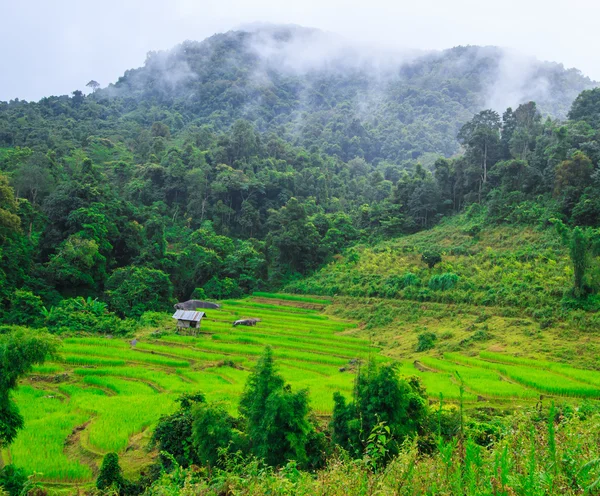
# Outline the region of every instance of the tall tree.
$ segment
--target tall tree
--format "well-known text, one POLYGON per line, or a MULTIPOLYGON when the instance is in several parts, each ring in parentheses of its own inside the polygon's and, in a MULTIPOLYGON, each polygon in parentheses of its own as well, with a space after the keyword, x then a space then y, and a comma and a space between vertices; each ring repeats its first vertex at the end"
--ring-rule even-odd
POLYGON ((248 379, 244 392, 240 400, 239 411, 246 421, 246 432, 250 440, 252 453, 274 466, 281 465, 292 459, 302 464, 307 461, 306 447, 312 427, 308 419, 309 410, 307 389, 293 393, 276 369, 271 348, 267 347, 258 362, 255 369, 248 379))
POLYGON ((484 110, 475 115, 472 120, 463 125, 457 136, 458 141, 466 147, 469 158, 480 168, 479 198, 481 201, 481 187, 487 183, 489 168, 497 161, 499 153, 500 133, 501 124, 499 114, 492 110, 484 110))
POLYGON ((95 93, 100 86, 100 85, 97 81, 93 80, 91 80, 85 85, 90 88, 91 88, 93 93, 95 93))

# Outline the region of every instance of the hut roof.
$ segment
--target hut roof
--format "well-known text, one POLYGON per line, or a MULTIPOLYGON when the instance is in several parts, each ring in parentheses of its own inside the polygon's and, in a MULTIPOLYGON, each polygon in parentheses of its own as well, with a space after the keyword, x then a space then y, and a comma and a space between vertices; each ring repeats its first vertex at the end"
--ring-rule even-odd
POLYGON ((189 300, 184 302, 180 302, 174 305, 175 309, 187 310, 208 309, 216 309, 220 308, 220 305, 210 302, 198 300, 189 300))
POLYGON ((192 311, 178 310, 173 314, 172 318, 179 320, 192 321, 198 322, 205 316, 205 312, 192 311))

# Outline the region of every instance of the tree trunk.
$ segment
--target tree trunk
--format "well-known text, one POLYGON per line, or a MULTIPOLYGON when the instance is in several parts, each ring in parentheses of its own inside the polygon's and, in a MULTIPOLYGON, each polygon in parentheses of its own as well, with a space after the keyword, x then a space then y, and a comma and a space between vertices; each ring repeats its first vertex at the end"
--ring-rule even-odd
POLYGON ((483 170, 483 183, 486 183, 487 181, 487 140, 484 145, 484 151, 483 170))

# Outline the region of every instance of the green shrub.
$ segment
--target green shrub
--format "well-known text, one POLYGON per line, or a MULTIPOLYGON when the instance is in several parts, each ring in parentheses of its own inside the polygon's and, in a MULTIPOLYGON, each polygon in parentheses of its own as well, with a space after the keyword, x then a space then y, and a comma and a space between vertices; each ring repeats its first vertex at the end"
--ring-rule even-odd
POLYGON ((202 288, 195 288, 190 298, 193 299, 202 300, 206 300, 207 296, 204 289, 202 288))
POLYGON ((86 299, 80 297, 62 300, 56 307, 53 307, 46 318, 46 324, 50 332, 56 333, 71 332, 84 332, 110 334, 126 334, 132 332, 135 328, 135 322, 131 320, 123 320, 111 312, 106 309, 106 304, 90 298, 86 299))
POLYGON ((366 370, 362 370, 357 380, 353 401, 348 403, 345 397, 339 393, 334 393, 334 409, 330 427, 332 431, 332 440, 357 458, 363 455, 369 443, 367 438, 376 426, 382 423, 389 428, 392 442, 388 446, 390 454, 396 454, 405 439, 417 433, 421 433, 428 420, 428 413, 425 392, 417 378, 399 379, 393 365, 377 366, 373 363, 369 363, 366 370))
POLYGON ((236 281, 227 277, 221 279, 214 277, 206 283, 203 289, 205 293, 206 297, 213 299, 230 299, 240 297, 243 292, 236 281))
POLYGON ((451 289, 456 285, 459 279, 458 275, 451 273, 443 273, 445 274, 433 275, 428 282, 428 287, 433 290, 443 291, 451 289))
POLYGON ((192 427, 192 439, 196 454, 201 463, 212 467, 217 465, 220 460, 219 452, 219 448, 229 448, 231 452, 247 451, 245 440, 243 435, 237 428, 236 421, 222 406, 213 404, 202 403, 195 404, 195 406, 192 411, 193 422, 192 427))
POLYGON ((423 352, 433 348, 437 339, 437 335, 432 332, 425 332, 418 335, 418 342, 416 348, 416 352, 423 352))
POLYGON ((28 477, 22 468, 15 467, 14 465, 8 465, 0 469, 0 494, 2 489, 7 492, 11 496, 20 496, 24 487, 28 480, 28 477))
POLYGON ((414 274, 409 272, 405 274, 402 278, 402 283, 404 288, 411 286, 419 286, 421 283, 420 279, 414 274))
POLYGON ((108 453, 104 458, 102 464, 96 483, 96 486, 99 490, 104 491, 113 488, 120 493, 125 484, 122 474, 122 470, 119 464, 119 459, 117 453, 108 453))
POLYGON ((431 269, 436 265, 442 261, 442 256, 438 251, 432 250, 428 250, 423 252, 421 258, 424 263, 431 269))
MULTIPOLYGON (((199 465, 201 461, 196 451, 193 446, 192 431, 192 427, 194 419, 192 412, 193 407, 197 405, 205 403, 205 396, 201 393, 182 395, 178 400, 180 404, 180 409, 171 415, 162 416, 159 421, 150 442, 151 447, 156 446, 161 453, 165 452, 170 454, 175 462, 183 467, 187 467, 193 464, 199 465)), ((161 462, 165 468, 170 469, 172 465, 172 460, 162 455, 160 457, 161 462)))

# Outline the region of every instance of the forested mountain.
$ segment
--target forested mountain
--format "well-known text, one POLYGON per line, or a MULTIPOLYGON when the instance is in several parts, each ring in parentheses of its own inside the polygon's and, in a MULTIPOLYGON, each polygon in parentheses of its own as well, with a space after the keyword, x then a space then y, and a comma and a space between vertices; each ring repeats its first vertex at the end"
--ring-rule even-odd
POLYGON ((41 318, 41 306, 62 305, 67 315, 76 295, 102 298, 120 316, 139 316, 144 310, 165 308, 174 298, 234 296, 310 272, 356 242, 387 238, 424 229, 472 204, 485 204, 496 223, 519 217, 537 223, 540 210, 569 224, 597 225, 598 108, 597 89, 580 94, 566 124, 553 118, 564 117, 576 95, 594 84, 575 70, 564 70, 561 65, 526 61, 497 48, 461 47, 433 54, 383 54, 345 45, 315 30, 276 27, 218 34, 202 42, 186 42, 168 52, 150 54, 143 68, 129 71, 113 85, 85 94, 45 98, 38 102, 13 101, 0 104, 0 151, 2 225, 1 294, 8 318, 18 323, 32 319, 57 328, 64 324, 56 311, 41 318), (515 105, 502 113, 481 109, 508 101, 515 105), (24 318, 20 309, 28 305, 33 309, 24 318))
MULTIPOLYGON (((96 92, 92 101, 81 99, 81 95, 43 99, 38 106, 26 106, 27 122, 0 122, 0 138, 8 145, 28 145, 33 133, 53 147, 52 134, 46 136, 44 121, 48 119, 61 126, 60 140, 69 139, 80 141, 85 134, 109 136, 113 134, 135 139, 140 127, 147 128, 157 121, 164 122, 174 132, 191 125, 209 125, 218 131, 227 130, 235 120, 242 118, 252 122, 259 133, 272 132, 296 145, 315 148, 346 161, 360 156, 369 162, 411 160, 429 152, 449 156, 458 151, 456 135, 464 122, 481 109, 491 107, 498 111, 534 100, 543 114, 564 119, 574 97, 595 84, 576 70, 566 70, 559 64, 538 62, 496 47, 458 47, 445 51, 420 54, 387 52, 351 45, 331 35, 305 28, 276 26, 249 31, 236 31, 216 35, 201 42, 187 41, 167 52, 150 52, 143 67, 128 71, 116 83, 96 92), (69 117, 77 120, 76 126, 69 122, 69 117)), ((14 103, 9 107, 21 118, 25 109, 14 103)))

